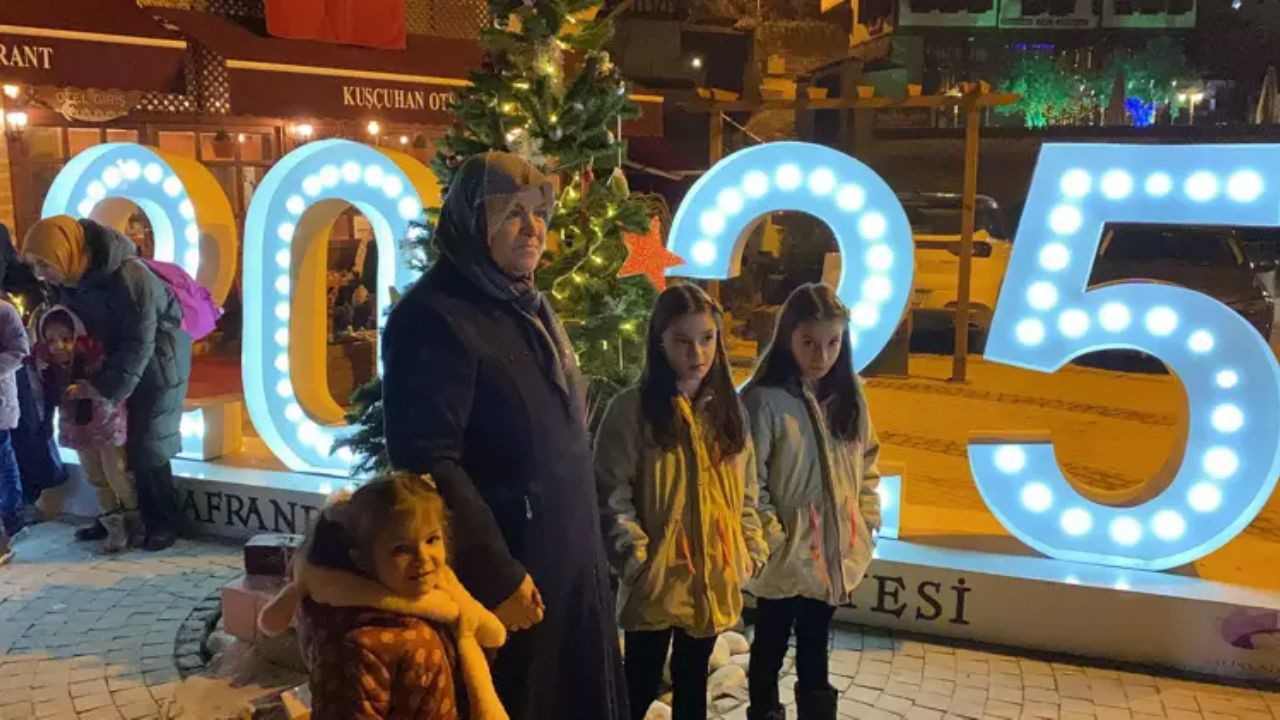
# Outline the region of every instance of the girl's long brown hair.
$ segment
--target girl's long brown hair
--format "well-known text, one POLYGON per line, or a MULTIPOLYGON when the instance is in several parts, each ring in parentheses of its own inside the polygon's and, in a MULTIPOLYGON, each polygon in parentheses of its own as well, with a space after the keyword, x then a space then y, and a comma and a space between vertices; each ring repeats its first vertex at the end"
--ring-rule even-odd
POLYGON ((850 333, 848 328, 849 312, 830 287, 823 283, 803 284, 792 292, 783 306, 771 341, 747 386, 783 386, 800 381, 800 372, 790 346, 793 334, 800 325, 808 321, 838 321, 844 324, 840 351, 834 367, 818 383, 816 393, 820 402, 829 402, 828 424, 831 435, 843 441, 852 441, 857 438, 860 396, 853 363, 850 333))
POLYGON ((665 450, 674 450, 679 440, 680 424, 672 404, 678 393, 676 375, 663 352, 662 335, 672 322, 684 315, 708 313, 712 316, 717 330, 715 358, 694 402, 696 408, 709 419, 715 451, 721 457, 730 457, 742 451, 746 443, 746 429, 740 410, 738 396, 732 380, 723 334, 722 311, 718 304, 695 284, 682 284, 667 288, 660 295, 650 316, 645 366, 640 385, 642 414, 655 442, 665 450))

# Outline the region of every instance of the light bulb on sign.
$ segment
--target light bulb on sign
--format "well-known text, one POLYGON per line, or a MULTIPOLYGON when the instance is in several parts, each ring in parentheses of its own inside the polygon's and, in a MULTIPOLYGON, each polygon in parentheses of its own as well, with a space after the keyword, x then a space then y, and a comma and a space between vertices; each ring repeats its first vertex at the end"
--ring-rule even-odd
POLYGON ((20 86, 13 84, 3 84, 3 93, 6 98, 11 99, 16 99, 20 93, 20 86))
POLYGON ((366 127, 368 134, 375 137, 380 134, 381 127, 378 121, 374 120, 369 122, 366 127))

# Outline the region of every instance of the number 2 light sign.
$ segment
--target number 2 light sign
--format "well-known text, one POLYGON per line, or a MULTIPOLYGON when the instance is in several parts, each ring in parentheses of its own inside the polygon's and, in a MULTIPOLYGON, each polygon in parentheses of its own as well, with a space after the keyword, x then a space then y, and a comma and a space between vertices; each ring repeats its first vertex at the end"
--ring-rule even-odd
MULTIPOLYGON (((1072 485, 1059 469, 1051 439, 1011 440, 1018 428, 972 440, 968 453, 975 482, 989 509, 1014 536, 1050 557, 1157 571, 1193 561, 1228 543, 1255 518, 1275 488, 1280 471, 1280 368, 1268 345, 1245 320, 1213 298, 1188 289, 1154 282, 1126 281, 1089 289, 1090 269, 1107 222, 1280 226, 1280 145, 1048 145, 1042 150, 993 320, 985 358, 1049 374, 1086 353, 1108 349, 1139 350, 1161 359, 1181 380, 1187 392, 1189 421, 1184 446, 1175 448, 1167 469, 1124 500, 1091 496, 1072 485)), ((736 275, 747 232, 759 215, 776 210, 804 211, 830 225, 843 259, 838 294, 851 309, 850 329, 860 370, 885 347, 906 308, 912 276, 911 232, 902 208, 883 180, 866 165, 837 151, 813 144, 785 142, 754 147, 724 158, 693 186, 674 217, 668 245, 688 261, 669 275, 723 280, 736 275)))

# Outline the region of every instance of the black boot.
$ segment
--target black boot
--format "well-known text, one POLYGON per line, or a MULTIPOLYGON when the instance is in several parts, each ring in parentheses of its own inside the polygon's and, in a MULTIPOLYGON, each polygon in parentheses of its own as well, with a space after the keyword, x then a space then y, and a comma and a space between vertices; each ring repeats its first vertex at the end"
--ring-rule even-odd
POLYGON ((836 690, 829 686, 824 689, 803 689, 797 683, 795 690, 798 720, 836 720, 838 694, 836 690))
POLYGON ((747 720, 786 720, 786 712, 784 707, 780 705, 770 708, 759 708, 753 705, 748 707, 747 716, 747 720))
POLYGON ((96 541, 101 540, 107 537, 107 530, 100 521, 94 520, 93 524, 79 529, 75 531, 75 540, 83 542, 96 541))

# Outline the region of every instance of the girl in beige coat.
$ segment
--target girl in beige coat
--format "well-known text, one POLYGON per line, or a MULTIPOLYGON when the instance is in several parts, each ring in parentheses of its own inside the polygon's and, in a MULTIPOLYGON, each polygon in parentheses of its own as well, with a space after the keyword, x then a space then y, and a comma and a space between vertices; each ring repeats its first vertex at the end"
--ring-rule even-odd
POLYGON ((758 503, 757 476, 748 425, 731 378, 721 335, 721 312, 714 302, 694 284, 668 288, 658 299, 650 321, 646 367, 639 386, 620 393, 609 406, 596 437, 595 462, 607 549, 621 581, 619 594, 620 624, 626 632, 624 665, 633 720, 642 720, 658 693, 668 648, 672 646, 673 720, 705 720, 708 662, 718 633, 736 624, 741 616, 743 585, 769 556, 763 526, 777 526, 771 510, 758 503))
POLYGON ((854 370, 848 328, 849 314, 830 287, 818 284, 801 286, 789 297, 781 312, 773 340, 743 395, 757 447, 762 497, 776 508, 786 539, 748 589, 759 599, 749 668, 750 720, 785 720, 778 693, 778 676, 793 627, 796 635, 798 680, 795 693, 799 720, 835 720, 837 695, 827 681, 829 626, 835 607, 849 602, 872 557, 872 532, 880 525, 877 460, 880 446, 868 412, 866 398, 854 370))

